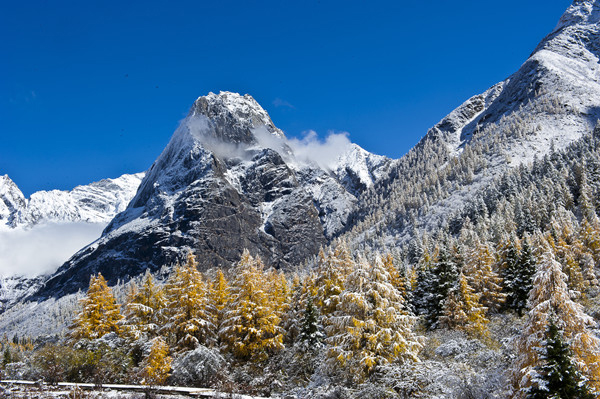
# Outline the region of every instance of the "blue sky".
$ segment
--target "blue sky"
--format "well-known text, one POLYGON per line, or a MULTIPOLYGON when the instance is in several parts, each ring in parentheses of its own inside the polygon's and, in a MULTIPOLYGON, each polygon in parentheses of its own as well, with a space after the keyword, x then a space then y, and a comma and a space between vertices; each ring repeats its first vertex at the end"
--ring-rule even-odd
POLYGON ((100 179, 146 170, 160 153, 198 95, 225 90, 251 94, 269 112, 275 124, 292 137, 311 129, 324 136, 330 131, 349 131, 350 139, 370 151, 398 158, 414 146, 430 127, 465 100, 514 73, 540 41, 552 29, 571 2, 567 0, 505 0, 501 2, 432 0, 428 1, 198 1, 0 1, 0 11, 0 174, 8 174, 27 195, 39 189, 66 189, 100 179))

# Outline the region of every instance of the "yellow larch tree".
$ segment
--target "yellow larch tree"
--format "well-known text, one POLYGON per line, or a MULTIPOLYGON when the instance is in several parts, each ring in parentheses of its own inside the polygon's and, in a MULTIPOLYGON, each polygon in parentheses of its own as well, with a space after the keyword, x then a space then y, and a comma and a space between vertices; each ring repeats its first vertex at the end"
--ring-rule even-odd
POLYGON ((487 328, 489 321, 485 316, 486 308, 479 303, 480 294, 475 293, 464 274, 460 273, 457 285, 450 291, 448 296, 444 303, 443 314, 440 318, 440 325, 464 331, 470 335, 479 338, 485 338, 489 337, 489 332, 487 328))
POLYGON ((129 291, 127 294, 124 315, 124 324, 127 334, 133 339, 138 339, 144 335, 151 338, 157 335, 160 328, 164 323, 164 317, 163 310, 166 306, 166 300, 163 288, 156 284, 151 273, 147 270, 138 288, 138 284, 131 284, 129 291))
POLYGON ((208 290, 208 302, 213 324, 214 324, 218 332, 224 317, 224 312, 229 300, 229 294, 230 284, 222 270, 218 269, 215 278, 209 283, 208 290))
POLYGON ((169 347, 162 337, 158 337, 153 339, 149 355, 142 363, 142 384, 152 386, 163 385, 170 374, 171 369, 172 359, 169 355, 169 347))
POLYGON ((283 330, 280 325, 281 315, 278 305, 279 299, 273 297, 279 294, 275 292, 270 292, 275 282, 269 281, 269 273, 264 272, 264 266, 259 257, 255 258, 251 256, 248 250, 244 250, 242 257, 236 266, 233 272, 234 277, 231 283, 230 291, 230 298, 219 334, 220 339, 225 349, 239 359, 259 362, 267 359, 272 352, 283 349, 283 330))
POLYGON ((75 319, 72 327, 71 336, 74 339, 94 339, 99 338, 109 333, 121 333, 120 323, 123 318, 118 305, 111 290, 108 286, 103 276, 100 273, 96 276, 92 275, 86 297, 81 300, 82 310, 75 319))
POLYGON ((494 269, 496 261, 489 244, 476 240, 472 247, 468 249, 464 267, 464 273, 474 291, 480 296, 479 301, 489 312, 497 312, 502 306, 506 300, 506 293, 503 292, 503 281, 498 272, 494 269))
POLYGON ((193 255, 189 252, 185 266, 176 266, 166 282, 165 289, 167 304, 165 311, 167 320, 162 332, 167 334, 171 345, 180 351, 196 348, 200 344, 210 346, 216 342, 215 329, 208 307, 207 285, 197 267, 197 262, 193 255))
POLYGON ((345 278, 353 267, 353 261, 350 256, 348 251, 344 249, 337 249, 335 252, 330 249, 326 254, 322 248, 319 252, 317 259, 318 264, 317 269, 317 277, 315 283, 317 290, 315 297, 315 304, 319 309, 321 314, 325 316, 335 311, 337 304, 338 295, 343 291, 345 278))
POLYGON ((408 314, 405 307, 404 299, 400 293, 390 282, 390 276, 380 258, 370 265, 364 259, 356 262, 353 271, 349 274, 345 283, 345 289, 339 295, 336 310, 324 320, 328 349, 327 357, 330 370, 335 370, 340 367, 348 372, 348 376, 356 382, 361 382, 372 373, 376 366, 387 364, 398 359, 409 360, 418 360, 417 355, 422 346, 420 338, 415 335, 413 328, 416 318, 408 314))

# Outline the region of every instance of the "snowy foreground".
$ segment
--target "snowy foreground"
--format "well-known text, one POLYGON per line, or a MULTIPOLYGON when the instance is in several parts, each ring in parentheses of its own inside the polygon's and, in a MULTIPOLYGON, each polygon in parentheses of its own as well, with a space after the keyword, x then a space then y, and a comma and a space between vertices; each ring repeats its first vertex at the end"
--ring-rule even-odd
POLYGON ((261 397, 219 392, 213 389, 169 386, 161 386, 149 390, 149 386, 139 385, 102 384, 102 388, 96 388, 94 384, 79 384, 62 382, 55 385, 50 385, 39 382, 19 380, 1 380, 0 385, 0 398, 91 398, 111 398, 128 399, 149 397, 174 399, 191 397, 200 398, 223 398, 246 399, 265 399, 261 397))

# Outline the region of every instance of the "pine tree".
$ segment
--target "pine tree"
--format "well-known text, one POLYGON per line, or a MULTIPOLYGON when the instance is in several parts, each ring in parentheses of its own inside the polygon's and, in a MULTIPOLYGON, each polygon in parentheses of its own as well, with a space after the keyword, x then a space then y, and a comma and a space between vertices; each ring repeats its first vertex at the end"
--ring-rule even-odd
POLYGON ((533 286, 529 298, 529 318, 518 344, 518 350, 519 356, 514 367, 513 381, 518 397, 524 397, 532 385, 532 378, 535 374, 534 370, 542 364, 540 355, 543 351, 543 345, 547 328, 552 319, 561 330, 564 338, 573 351, 575 364, 590 383, 590 387, 597 390, 600 379, 600 341, 593 333, 590 328, 595 325, 593 319, 584 313, 582 306, 571 299, 567 284, 567 277, 563 271, 561 265, 556 261, 550 248, 546 246, 539 268, 534 278, 533 286))
POLYGON ((425 284, 429 287, 430 291, 425 293, 425 295, 422 299, 426 325, 428 329, 433 329, 437 327, 439 318, 443 313, 444 302, 448 296, 448 294, 455 285, 458 279, 458 267, 445 248, 441 248, 438 257, 431 272, 423 276, 429 280, 425 284))
POLYGON ((147 270, 143 278, 139 289, 136 284, 132 284, 126 299, 125 309, 124 314, 125 318, 124 322, 126 331, 131 338, 139 339, 144 333, 150 337, 155 337, 164 322, 163 310, 166 306, 166 299, 162 287, 156 285, 151 273, 147 270))
POLYGON ((323 333, 318 310, 314 304, 313 296, 308 295, 304 312, 300 327, 300 331, 298 335, 298 340, 301 344, 303 349, 307 350, 320 348, 325 337, 323 333))
POLYGON ((230 301, 226 308, 225 316, 219 335, 224 345, 225 349, 241 360, 263 361, 267 359, 272 352, 283 349, 283 330, 280 325, 281 320, 280 303, 277 292, 270 292, 275 282, 269 281, 269 273, 264 272, 264 266, 260 258, 255 258, 250 255, 248 250, 244 250, 242 257, 233 271, 235 277, 231 284, 230 293, 230 301))
POLYGON ((506 272, 508 277, 507 290, 508 291, 506 305, 510 309, 515 310, 521 317, 527 306, 527 300, 533 285, 533 277, 535 273, 535 261, 527 237, 523 242, 522 250, 517 262, 510 265, 506 272))
POLYGON ((167 303, 165 310, 167 321, 162 330, 169 338, 170 343, 179 351, 196 348, 200 344, 209 346, 214 344, 216 339, 214 325, 208 307, 208 299, 207 286, 197 268, 197 262, 190 252, 185 265, 175 267, 168 279, 165 288, 167 303))
POLYGON ((417 315, 426 315, 433 311, 434 302, 429 299, 433 294, 434 286, 436 279, 431 266, 426 264, 422 264, 416 273, 416 278, 415 287, 412 293, 412 308, 417 315))
POLYGON ((103 276, 100 273, 96 276, 92 275, 86 297, 81 300, 82 310, 76 318, 72 327, 71 336, 74 339, 94 339, 99 338, 109 333, 121 333, 120 323, 123 318, 115 299, 103 276))
POLYGON ((412 331, 415 318, 407 314, 404 305, 404 300, 397 289, 390 284, 390 275, 379 258, 370 266, 364 261, 357 262, 353 271, 349 274, 345 284, 345 289, 339 296, 336 311, 324 319, 328 348, 328 361, 332 370, 340 366, 349 371, 351 376, 359 382, 372 373, 376 366, 383 365, 400 358, 416 360, 418 351, 421 347, 420 340, 412 331))
POLYGON ((169 347, 162 337, 158 337, 153 340, 149 355, 142 363, 142 384, 152 386, 163 385, 170 374, 172 359, 168 354, 169 352, 169 347))
POLYGON ((532 379, 532 386, 527 394, 527 399, 567 398, 588 399, 596 398, 585 384, 584 379, 580 372, 572 360, 572 353, 570 350, 569 345, 565 342, 559 329, 555 322, 551 319, 546 332, 540 359, 541 364, 534 369, 534 375, 532 379))

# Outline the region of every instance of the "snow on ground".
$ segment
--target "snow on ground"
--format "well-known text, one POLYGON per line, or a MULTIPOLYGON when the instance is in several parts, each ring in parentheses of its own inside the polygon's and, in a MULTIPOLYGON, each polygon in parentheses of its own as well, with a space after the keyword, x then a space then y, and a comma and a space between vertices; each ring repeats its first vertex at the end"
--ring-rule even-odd
POLYGON ((103 384, 101 388, 96 387, 92 384, 83 383, 79 384, 61 382, 54 386, 32 381, 10 380, 0 381, 0 395, 5 395, 13 397, 58 398, 70 398, 77 394, 82 395, 76 397, 83 397, 85 391, 89 398, 115 398, 126 399, 133 398, 140 399, 140 393, 145 394, 147 391, 153 393, 155 398, 166 398, 173 399, 194 397, 203 398, 261 399, 266 399, 262 397, 231 393, 220 392, 213 389, 188 387, 170 386, 149 387, 141 385, 103 384))

